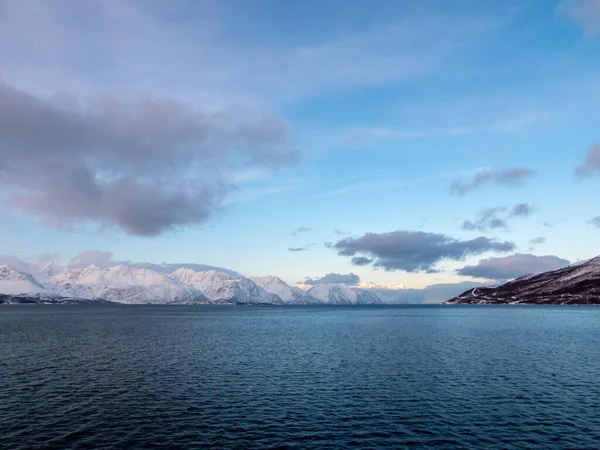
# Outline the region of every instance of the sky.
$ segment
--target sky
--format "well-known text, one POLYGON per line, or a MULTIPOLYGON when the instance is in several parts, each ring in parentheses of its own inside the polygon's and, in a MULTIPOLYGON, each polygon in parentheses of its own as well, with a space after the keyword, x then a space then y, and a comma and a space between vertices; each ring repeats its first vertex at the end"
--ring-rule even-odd
POLYGON ((338 0, 260 0, 234 1, 0 0, 0 255, 30 260, 44 253, 63 263, 86 250, 128 261, 205 264, 228 268, 248 276, 277 275, 290 284, 336 279, 371 285, 422 289, 433 285, 506 280, 531 272, 548 270, 600 254, 600 208, 596 197, 600 184, 600 0, 533 1, 485 0, 392 1, 338 0))

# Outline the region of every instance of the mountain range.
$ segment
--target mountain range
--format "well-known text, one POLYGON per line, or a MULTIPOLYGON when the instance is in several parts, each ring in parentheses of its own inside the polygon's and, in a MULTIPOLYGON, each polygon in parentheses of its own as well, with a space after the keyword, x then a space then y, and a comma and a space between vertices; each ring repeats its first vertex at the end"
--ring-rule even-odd
POLYGON ((499 286, 491 287, 479 287, 471 289, 456 297, 446 302, 446 304, 579 304, 600 304, 600 256, 589 260, 570 265, 564 268, 538 274, 527 275, 499 286))
POLYGON ((290 286, 280 279, 273 276, 246 278, 232 271, 205 270, 199 271, 189 267, 179 267, 167 274, 160 270, 122 265, 103 267, 93 265, 77 268, 63 268, 50 263, 31 267, 33 274, 18 270, 8 265, 0 266, 0 303, 88 303, 96 301, 130 304, 231 304, 300 305, 323 304, 348 305, 355 304, 380 304, 384 302, 372 291, 342 284, 326 284, 316 285, 307 291, 290 286))

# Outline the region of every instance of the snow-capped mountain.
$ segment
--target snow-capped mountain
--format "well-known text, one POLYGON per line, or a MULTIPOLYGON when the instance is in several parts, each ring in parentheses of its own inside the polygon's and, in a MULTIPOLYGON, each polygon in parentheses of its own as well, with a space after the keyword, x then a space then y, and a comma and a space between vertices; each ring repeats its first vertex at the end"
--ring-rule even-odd
POLYGON ((251 280, 257 285, 270 293, 279 296, 285 304, 298 305, 321 304, 322 302, 301 289, 297 287, 291 287, 278 277, 272 276, 267 276, 263 277, 254 277, 248 278, 251 280))
POLYGON ((308 294, 326 304, 339 305, 370 304, 381 304, 382 302, 378 296, 366 289, 362 289, 355 287, 351 287, 345 284, 339 283, 334 284, 319 284, 312 287, 308 292, 308 294))
POLYGON ((94 265, 81 268, 60 267, 51 262, 27 263, 30 273, 5 265, 0 267, 0 295, 22 297, 14 301, 65 302, 99 301, 129 304, 242 304, 300 305, 321 304, 379 304, 383 303, 373 290, 347 286, 343 284, 324 284, 315 286, 307 292, 297 287, 290 286, 275 276, 244 278, 237 274, 212 270, 199 272, 189 268, 180 268, 169 274, 154 270, 124 265, 101 267, 94 265))
POLYGON ((30 274, 18 271, 7 265, 2 265, 0 268, 0 293, 13 295, 24 294, 41 294, 46 292, 44 286, 40 283, 30 274))
POLYGON ((207 299, 202 292, 163 274, 146 269, 137 269, 121 265, 104 268, 92 265, 87 267, 55 275, 49 279, 57 295, 64 297, 72 297, 90 299, 101 299, 121 303, 135 304, 156 303, 206 303, 207 299))
POLYGON ((445 304, 600 304, 600 256, 593 259, 581 262, 556 270, 538 274, 532 274, 519 278, 497 287, 480 287, 472 289, 450 300, 445 304))
POLYGON ((211 271, 197 272, 191 269, 181 268, 172 273, 170 276, 184 284, 189 285, 203 292, 212 303, 243 304, 284 304, 283 300, 277 295, 268 292, 255 284, 252 280, 245 278, 234 278, 230 275, 223 272, 211 271))

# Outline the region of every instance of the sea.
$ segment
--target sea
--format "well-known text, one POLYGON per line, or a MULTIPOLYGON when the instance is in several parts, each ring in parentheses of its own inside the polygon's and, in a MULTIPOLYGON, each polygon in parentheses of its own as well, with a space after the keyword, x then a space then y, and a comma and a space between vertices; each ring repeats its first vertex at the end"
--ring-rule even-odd
POLYGON ((8 305, 0 307, 0 449, 181 449, 214 448, 266 449, 375 448, 600 449, 600 307, 576 306, 346 306, 325 307, 49 305, 8 305))

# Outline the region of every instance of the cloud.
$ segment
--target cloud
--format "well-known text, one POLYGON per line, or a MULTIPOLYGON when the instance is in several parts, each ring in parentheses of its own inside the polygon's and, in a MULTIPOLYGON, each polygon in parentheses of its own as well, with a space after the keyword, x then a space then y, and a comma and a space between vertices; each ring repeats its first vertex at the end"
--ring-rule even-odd
POLYGON ((514 206, 510 214, 510 217, 521 217, 525 218, 531 216, 535 210, 533 206, 529 204, 525 203, 521 203, 514 206))
MULTIPOLYGON (((3 0, 0 18, 0 51, 6 64, 14 68, 15 77, 35 85, 51 82, 62 85, 78 85, 82 90, 112 83, 125 88, 131 86, 153 92, 163 88, 175 91, 183 98, 193 97, 221 104, 244 98, 249 101, 287 102, 333 90, 341 90, 357 86, 378 86, 430 75, 457 65, 466 47, 497 29, 501 20, 480 17, 457 20, 454 14, 427 17, 409 12, 401 18, 389 18, 370 27, 354 27, 357 31, 341 34, 334 28, 311 35, 310 39, 292 40, 283 44, 276 39, 265 39, 257 44, 255 33, 272 37, 277 28, 259 26, 257 19, 272 13, 267 3, 253 5, 245 2, 238 9, 247 26, 241 27, 228 2, 196 1, 193 8, 182 8, 179 2, 160 3, 140 1, 64 0, 33 5, 19 0, 3 0), (94 58, 80 59, 90 48, 94 49, 94 58), (423 29, 436 29, 438 33, 423 33, 423 29)), ((368 13, 366 4, 361 9, 368 13)))
POLYGON ((505 229, 509 226, 506 221, 498 216, 499 212, 505 211, 505 208, 491 208, 480 212, 476 221, 465 221, 462 226, 462 230, 472 231, 476 230, 481 231, 492 229, 505 229))
POLYGON ((362 144, 380 141, 389 142, 393 142, 422 139, 446 137, 460 137, 478 134, 497 133, 513 133, 523 128, 534 125, 544 120, 548 117, 548 113, 541 111, 532 111, 534 112, 522 113, 511 116, 492 119, 487 123, 479 123, 473 126, 473 121, 478 121, 479 117, 475 117, 470 123, 443 128, 418 129, 414 130, 408 129, 401 129, 383 126, 360 127, 352 129, 348 133, 350 141, 355 144, 362 144))
MULTIPOLYGON (((159 264, 144 262, 136 262, 128 260, 115 260, 113 255, 110 251, 90 250, 85 250, 74 256, 67 263, 66 268, 73 269, 89 266, 93 264, 102 267, 108 267, 116 265, 123 265, 135 268, 152 270, 163 273, 169 274, 180 268, 188 268, 197 271, 207 271, 212 270, 227 273, 234 277, 241 276, 238 272, 222 267, 192 263, 163 263, 159 264)), ((4 255, 0 255, 0 264, 7 264, 18 270, 30 273, 36 273, 40 267, 44 267, 47 263, 56 262, 60 255, 56 253, 45 253, 34 258, 31 262, 12 256, 4 255)))
POLYGON ((549 271, 563 267, 571 263, 569 261, 552 255, 544 256, 538 256, 530 254, 516 254, 508 256, 484 259, 474 266, 466 266, 456 272, 460 275, 493 280, 507 280, 517 278, 524 275, 549 271))
POLYGON ((354 265, 359 266, 365 266, 371 264, 373 261, 374 260, 366 257, 354 257, 351 259, 351 263, 354 265))
POLYGON ((589 177, 600 173, 600 144, 593 147, 588 154, 585 159, 584 163, 577 167, 575 171, 576 176, 581 177, 589 177))
POLYGON ((81 267, 85 267, 91 265, 96 265, 100 267, 108 267, 120 263, 113 260, 114 254, 108 251, 90 250, 85 250, 76 255, 72 257, 69 263, 69 266, 74 268, 81 267))
POLYGON ((292 236, 298 235, 298 234, 310 232, 315 230, 311 229, 313 228, 303 226, 298 228, 291 233, 292 236))
POLYGON ((516 217, 521 218, 529 217, 534 211, 533 206, 526 203, 521 203, 513 206, 508 213, 508 207, 501 207, 491 208, 481 211, 475 221, 468 220, 463 223, 461 229, 469 231, 482 231, 498 229, 508 229, 508 219, 516 217))
POLYGON ((514 168, 512 169, 489 169, 480 171, 476 173, 473 180, 469 182, 456 181, 451 184, 450 190, 452 194, 460 195, 464 195, 487 184, 494 184, 510 186, 515 186, 523 184, 527 180, 536 175, 536 172, 527 168, 514 168))
POLYGON ((538 245, 542 244, 546 242, 546 238, 544 237, 538 237, 530 240, 529 243, 532 245, 538 245))
POLYGON ((293 252, 299 252, 308 251, 313 248, 318 244, 315 243, 311 243, 301 247, 292 247, 288 248, 288 251, 293 252))
POLYGON ((334 234, 339 235, 347 235, 348 233, 339 229, 334 229, 333 232, 334 234))
POLYGON ((296 162, 299 154, 286 148, 287 126, 279 118, 242 109, 229 109, 209 114, 196 111, 185 104, 163 99, 147 99, 131 102, 106 97, 87 102, 74 99, 44 98, 13 87, 0 81, 0 186, 3 192, 1 199, 27 214, 53 226, 71 226, 89 223, 118 229, 130 235, 150 237, 181 227, 202 223, 220 208, 222 200, 233 189, 232 174, 241 167, 261 166, 271 169, 296 162))
POLYGON ((349 285, 358 285, 360 282, 360 277, 352 273, 347 274, 343 274, 329 273, 323 277, 316 279, 308 279, 303 282, 303 284, 310 285, 324 284, 335 283, 343 283, 349 285))
POLYGON ((372 282, 361 282, 356 286, 362 289, 368 289, 387 290, 391 291, 404 290, 407 288, 404 284, 396 285, 378 285, 372 282))
POLYGON ((599 216, 590 220, 590 224, 597 228, 600 228, 600 216, 599 216))
POLYGON ((566 0, 561 3, 558 8, 559 12, 567 16, 574 21, 580 24, 589 35, 600 34, 600 0, 566 0))
POLYGON ((328 246, 336 251, 340 256, 363 257, 371 258, 373 267, 380 267, 388 271, 401 270, 409 272, 423 271, 436 272, 436 264, 444 260, 461 260, 468 256, 481 254, 489 251, 500 252, 507 252, 515 249, 515 245, 510 242, 501 242, 484 237, 463 241, 439 234, 416 231, 399 230, 386 233, 367 233, 358 238, 346 238, 328 246))

